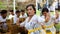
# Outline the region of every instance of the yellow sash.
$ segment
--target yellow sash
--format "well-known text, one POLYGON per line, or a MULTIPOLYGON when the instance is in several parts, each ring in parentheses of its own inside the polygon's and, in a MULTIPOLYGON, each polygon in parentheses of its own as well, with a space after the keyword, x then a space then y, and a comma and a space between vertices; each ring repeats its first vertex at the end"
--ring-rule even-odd
MULTIPOLYGON (((50 28, 54 26, 54 24, 49 25, 51 26, 46 26, 46 28, 50 28)), ((50 32, 48 33, 47 31, 47 34, 53 34, 50 32)), ((56 34, 56 30, 55 33, 56 34)), ((46 30, 45 29, 45 31, 46 31, 46 30)))
POLYGON ((54 26, 54 24, 49 25, 51 26, 46 26, 46 28, 50 28, 54 26))
POLYGON ((39 27, 37 28, 33 28, 35 29, 28 30, 28 34, 31 34, 31 32, 34 32, 39 30, 43 28, 39 27))

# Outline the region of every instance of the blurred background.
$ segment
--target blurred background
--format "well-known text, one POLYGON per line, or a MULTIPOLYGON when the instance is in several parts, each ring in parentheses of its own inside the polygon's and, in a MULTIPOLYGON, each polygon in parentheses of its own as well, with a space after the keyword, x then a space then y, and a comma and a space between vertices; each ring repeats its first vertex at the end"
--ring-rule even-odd
POLYGON ((4 9, 6 10, 10 9, 9 10, 13 9, 13 0, 0 0, 0 10, 4 9))
POLYGON ((42 8, 46 7, 50 10, 52 15, 54 14, 55 9, 59 9, 58 10, 60 14, 60 0, 36 0, 36 5, 37 15, 40 15, 40 13, 42 9, 42 8))
POLYGON ((36 0, 17 0, 15 1, 16 5, 16 7, 15 5, 16 9, 20 10, 21 9, 25 9, 26 7, 26 5, 31 4, 37 5, 36 4, 36 0))

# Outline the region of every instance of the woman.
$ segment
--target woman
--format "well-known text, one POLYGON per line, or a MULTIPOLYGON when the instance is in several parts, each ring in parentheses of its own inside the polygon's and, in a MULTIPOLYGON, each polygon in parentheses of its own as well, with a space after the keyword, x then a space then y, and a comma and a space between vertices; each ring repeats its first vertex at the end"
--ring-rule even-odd
POLYGON ((54 24, 55 22, 56 33, 58 33, 60 28, 60 16, 57 9, 56 9, 55 13, 55 17, 54 15, 55 19, 54 24))
POLYGON ((26 10, 21 10, 21 13, 20 18, 26 18, 27 16, 26 12, 24 11, 26 10))
POLYGON ((60 16, 57 8, 55 11, 55 22, 56 24, 60 22, 60 16))
POLYGON ((14 11, 12 10, 9 11, 10 15, 9 13, 9 18, 13 18, 14 16, 14 11))
POLYGON ((54 20, 50 15, 49 10, 47 8, 43 8, 42 10, 42 14, 41 18, 43 19, 42 22, 42 26, 46 31, 47 33, 48 31, 51 32, 53 34, 55 34, 56 31, 54 25, 54 20))
MULTIPOLYGON (((40 24, 37 23, 39 23, 38 18, 35 14, 36 14, 36 10, 33 4, 29 4, 29 6, 28 4, 26 8, 28 15, 28 16, 24 22, 22 23, 20 23, 21 28, 22 27, 24 27, 28 30, 28 34, 41 34, 39 33, 43 34, 45 33, 42 33, 43 31, 40 24)), ((18 23, 17 25, 19 25, 18 23)), ((19 24, 19 21, 18 22, 19 24)))

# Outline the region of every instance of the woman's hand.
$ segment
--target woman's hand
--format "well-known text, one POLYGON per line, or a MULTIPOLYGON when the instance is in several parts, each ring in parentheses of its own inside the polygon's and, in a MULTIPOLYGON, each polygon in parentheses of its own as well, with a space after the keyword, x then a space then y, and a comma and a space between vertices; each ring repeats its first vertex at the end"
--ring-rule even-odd
POLYGON ((45 22, 48 22, 50 19, 50 14, 48 12, 45 18, 45 22))

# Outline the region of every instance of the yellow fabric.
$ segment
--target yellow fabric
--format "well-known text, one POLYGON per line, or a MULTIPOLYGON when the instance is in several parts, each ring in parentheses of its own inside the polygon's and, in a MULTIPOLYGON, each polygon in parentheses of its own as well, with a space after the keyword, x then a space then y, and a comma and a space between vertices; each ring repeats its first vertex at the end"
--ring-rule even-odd
MULTIPOLYGON (((54 26, 54 24, 49 25, 51 26, 46 26, 46 28, 50 28, 54 26)), ((52 34, 52 32, 46 32, 46 34, 52 34)), ((56 34, 56 30, 55 33, 56 34)), ((46 30, 45 29, 45 31, 46 31, 46 30)))
POLYGON ((46 26, 46 28, 50 28, 54 26, 54 24, 49 25, 51 26, 46 26))
MULTIPOLYGON (((46 32, 46 30, 43 30, 47 33, 45 34, 52 34, 52 32, 46 32)), ((54 31, 54 34, 56 34, 56 31, 54 31)))
POLYGON ((52 34, 52 32, 46 32, 46 34, 52 34))
POLYGON ((45 28, 50 28, 54 26, 54 24, 49 25, 51 26, 43 26, 45 30, 45 28))
MULTIPOLYGON (((52 32, 46 32, 46 34, 52 34, 52 32)), ((56 34, 56 31, 53 33, 56 34)))
POLYGON ((37 27, 39 28, 33 28, 35 29, 28 30, 28 34, 31 34, 29 33, 33 32, 37 31, 41 29, 41 27, 37 27))

